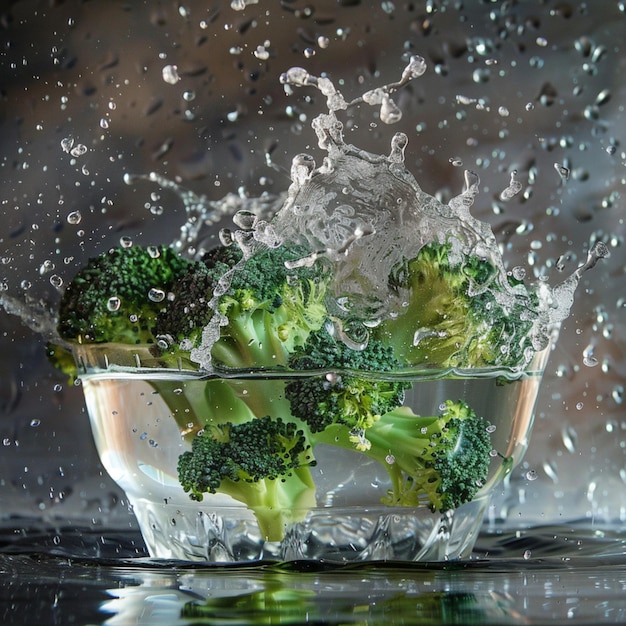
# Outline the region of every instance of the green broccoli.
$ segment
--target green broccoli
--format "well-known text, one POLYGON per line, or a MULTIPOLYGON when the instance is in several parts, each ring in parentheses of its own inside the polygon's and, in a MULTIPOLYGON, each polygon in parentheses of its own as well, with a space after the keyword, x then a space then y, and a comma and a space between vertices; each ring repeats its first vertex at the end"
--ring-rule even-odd
POLYGON ((471 501, 487 479, 492 451, 488 422, 477 416, 468 404, 461 400, 454 402, 448 399, 442 406, 441 415, 433 417, 416 416, 408 407, 402 407, 384 415, 366 432, 371 445, 366 453, 377 460, 387 468, 392 482, 392 489, 383 501, 390 506, 418 506, 426 504, 436 511, 451 510, 471 501))
POLYGON ((331 277, 322 263, 316 263, 311 266, 289 266, 307 255, 303 248, 288 246, 261 249, 224 276, 226 289, 217 299, 217 309, 222 319, 220 338, 215 342, 212 352, 212 362, 215 367, 230 369, 254 369, 283 367, 287 364, 290 353, 304 344, 310 332, 319 329, 327 319, 326 300, 326 287, 331 277))
POLYGON ((127 248, 115 248, 92 259, 82 268, 65 289, 60 303, 58 329, 60 337, 64 340, 77 343, 90 343, 151 344, 155 342, 154 328, 157 317, 162 309, 168 305, 168 292, 197 264, 181 257, 168 247, 145 247, 133 245, 127 248))
POLYGON ((315 463, 310 445, 303 431, 296 424, 267 416, 239 424, 228 422, 208 426, 192 440, 192 450, 180 455, 178 466, 179 480, 184 490, 191 493, 192 499, 201 501, 205 493, 224 493, 243 503, 254 512, 264 539, 271 541, 282 540, 287 524, 304 518, 309 509, 315 506, 315 488, 309 469, 315 463))
POLYGON ((394 268, 389 278, 390 290, 398 294, 407 294, 407 303, 400 315, 387 317, 373 332, 386 345, 393 346, 398 357, 411 366, 470 368, 498 366, 515 368, 526 364, 533 351, 531 332, 537 313, 537 297, 527 291, 522 282, 509 276, 505 285, 500 279, 499 272, 490 260, 456 251, 450 241, 446 243, 432 243, 422 248, 414 259, 404 261, 394 268))
POLYGON ((308 340, 301 346, 295 349, 289 360, 289 368, 295 371, 315 370, 330 373, 296 379, 286 384, 285 395, 290 404, 292 414, 305 422, 313 433, 319 433, 333 424, 344 424, 350 429, 351 439, 359 450, 367 449, 368 441, 363 435, 384 414, 401 405, 404 401, 405 390, 409 385, 403 381, 382 379, 381 373, 388 372, 393 373, 400 365, 391 348, 374 339, 370 340, 361 350, 352 349, 342 342, 335 339, 325 326, 309 335, 308 340), (365 375, 368 371, 376 374, 369 377, 365 375))
MULTIPOLYGON (((147 348, 162 368, 179 369, 182 362, 206 374, 192 358, 194 349, 207 341, 207 329, 213 333, 209 346, 213 371, 223 376, 186 381, 147 377, 192 447, 179 457, 179 481, 192 498, 200 501, 205 493, 224 493, 245 504, 256 516, 263 536, 272 542, 283 538, 286 525, 302 519, 315 504, 315 489, 310 469, 314 464, 314 447, 322 443, 358 451, 380 462, 390 473, 392 488, 384 502, 391 506, 428 506, 440 512, 471 500, 488 473, 490 445, 486 425, 463 403, 447 403, 441 417, 418 417, 403 405, 408 382, 399 374, 414 350, 428 346, 434 362, 456 363, 476 348, 475 335, 463 345, 457 339, 476 312, 467 297, 469 285, 487 299, 494 270, 486 261, 452 271, 446 246, 423 251, 419 262, 410 262, 393 274, 389 284, 399 291, 407 289, 418 303, 417 312, 420 327, 438 328, 441 336, 426 344, 421 342, 404 350, 407 321, 386 319, 357 350, 342 341, 328 307, 333 268, 323 257, 311 263, 306 250, 297 246, 262 247, 248 257, 235 245, 218 247, 199 261, 185 260, 168 248, 134 246, 112 250, 90 261, 67 288, 60 305, 58 332, 66 344, 107 343, 147 348), (434 317, 415 295, 418 287, 436 304, 434 317)), ((51 348, 52 358, 67 371, 65 352, 51 348)), ((480 347, 481 361, 495 360, 480 347)), ((481 337, 495 330, 485 324, 481 337)), ((506 325, 498 332, 515 332, 506 325)))

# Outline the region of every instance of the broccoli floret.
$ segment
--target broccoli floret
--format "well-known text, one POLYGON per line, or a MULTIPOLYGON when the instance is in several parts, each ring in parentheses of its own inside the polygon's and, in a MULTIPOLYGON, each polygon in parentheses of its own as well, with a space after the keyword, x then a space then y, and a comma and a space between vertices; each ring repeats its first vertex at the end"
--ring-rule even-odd
POLYGON ((146 247, 134 245, 128 248, 115 248, 92 259, 78 273, 68 285, 62 297, 59 312, 58 333, 63 340, 79 343, 93 343, 150 344, 155 342, 154 326, 159 313, 168 305, 167 294, 195 263, 178 256, 171 248, 154 246, 146 247))
POLYGON ((207 253, 200 262, 189 263, 187 270, 172 287, 168 295, 169 301, 167 306, 161 309, 155 323, 155 333, 161 340, 161 353, 169 353, 172 357, 177 355, 187 357, 192 349, 200 344, 204 327, 210 322, 214 314, 212 303, 213 294, 221 278, 235 266, 242 258, 242 251, 236 246, 220 246, 207 253))
POLYGON ((408 384, 398 380, 383 380, 382 373, 397 370, 401 365, 395 356, 392 348, 372 338, 362 349, 354 349, 335 339, 325 326, 311 333, 303 346, 296 348, 289 360, 289 368, 295 371, 317 370, 330 373, 295 379, 286 384, 285 396, 290 403, 292 414, 305 422, 313 433, 318 433, 334 424, 343 424, 350 429, 352 441, 359 450, 366 449, 369 444, 365 434, 380 418, 382 414, 389 412, 403 403, 408 384), (367 376, 368 371, 376 375, 367 376))
POLYGON ((226 289, 218 296, 217 309, 221 317, 220 337, 213 346, 212 357, 214 366, 229 369, 271 368, 285 366, 289 355, 296 348, 304 344, 310 332, 319 329, 327 318, 326 303, 326 289, 329 279, 328 271, 320 262, 310 266, 297 264, 299 260, 307 255, 303 248, 289 246, 262 249, 241 263, 224 276, 226 289))
POLYGON ((262 535, 266 540, 275 541, 283 538, 286 525, 303 518, 308 510, 315 505, 315 489, 309 467, 315 464, 310 445, 303 430, 293 423, 267 416, 239 424, 229 422, 208 426, 192 440, 192 450, 180 455, 178 466, 179 479, 183 489, 191 494, 192 499, 201 501, 205 493, 220 493, 225 494, 243 503, 255 513, 262 535))
POLYGON ((423 247, 413 260, 405 260, 394 269, 389 280, 390 289, 400 294, 405 293, 407 305, 398 315, 384 320, 374 332, 385 344, 394 346, 397 356, 412 366, 469 368, 494 366, 515 367, 525 365, 533 351, 531 333, 537 314, 537 298, 526 290, 522 282, 509 277, 505 282, 500 278, 498 270, 489 259, 454 251, 452 242, 442 243, 435 242, 423 247))
POLYGON ((405 406, 384 415, 366 432, 371 445, 366 454, 382 463, 388 470, 393 487, 383 501, 389 506, 417 506, 426 504, 436 511, 444 511, 457 508, 463 504, 471 501, 487 479, 492 451, 488 422, 476 414, 466 402, 448 400, 443 404, 440 416, 426 417, 417 416, 405 406))

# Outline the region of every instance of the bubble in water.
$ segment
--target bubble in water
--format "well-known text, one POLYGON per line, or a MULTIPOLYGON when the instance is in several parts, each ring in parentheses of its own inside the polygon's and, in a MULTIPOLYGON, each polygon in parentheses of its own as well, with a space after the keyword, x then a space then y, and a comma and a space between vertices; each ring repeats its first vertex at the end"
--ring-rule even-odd
POLYGON ((50 260, 46 260, 41 264, 39 272, 41 276, 42 275, 46 274, 55 269, 55 263, 50 260))
POLYGON ((178 69, 176 65, 165 65, 162 70, 162 77, 165 82, 173 85, 180 81, 181 79, 178 73, 178 69))

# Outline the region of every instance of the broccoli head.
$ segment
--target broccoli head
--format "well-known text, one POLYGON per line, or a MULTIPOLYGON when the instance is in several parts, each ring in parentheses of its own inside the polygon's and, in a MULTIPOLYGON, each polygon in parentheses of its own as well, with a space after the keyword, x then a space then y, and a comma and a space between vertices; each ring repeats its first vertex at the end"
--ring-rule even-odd
POLYGON ((411 366, 470 368, 495 366, 516 367, 526 364, 532 352, 531 330, 537 315, 537 298, 527 291, 522 282, 510 277, 503 279, 495 265, 488 259, 454 250, 451 242, 442 243, 434 242, 422 248, 414 259, 402 261, 391 273, 389 283, 391 291, 407 294, 407 305, 398 315, 384 320, 374 332, 385 343, 394 347, 398 356, 411 366))
POLYGON ((286 525, 302 518, 315 503, 315 489, 309 468, 315 464, 311 447, 303 430, 296 424, 267 416, 239 424, 228 422, 209 425, 192 440, 192 450, 181 454, 178 464, 179 480, 183 488, 195 500, 201 501, 206 493, 218 493, 225 494, 243 503, 255 513, 262 534, 269 542, 282 539, 286 525))
POLYGON ((366 432, 372 446, 366 453, 387 466, 392 482, 392 488, 383 502, 391 506, 417 506, 426 504, 436 511, 455 509, 472 500, 486 481, 490 465, 492 449, 488 422, 478 416, 466 402, 447 400, 442 406, 440 416, 426 417, 417 416, 405 406, 384 415, 366 432))
POLYGON ((115 248, 92 259, 82 268, 68 285, 62 297, 59 312, 58 331, 62 339, 78 343, 98 343, 107 342, 127 344, 154 343, 155 339, 154 328, 157 317, 168 304, 167 295, 194 263, 179 256, 170 248, 153 246, 145 247, 134 245, 127 248, 115 248))
POLYGON ((297 262, 307 254, 303 248, 284 245, 274 248, 263 248, 250 257, 236 264, 223 277, 220 289, 216 295, 217 307, 220 317, 220 335, 212 350, 213 363, 219 367, 230 369, 268 368, 286 366, 289 355, 295 348, 304 344, 310 332, 319 329, 326 319, 326 288, 330 278, 327 269, 321 262, 308 266, 297 262))
POLYGON ((352 441, 358 449, 366 449, 369 444, 365 433, 380 417, 403 403, 407 383, 397 380, 385 380, 384 373, 393 373, 400 365, 391 347, 383 345, 380 341, 372 339, 360 350, 350 347, 330 334, 325 326, 311 334, 304 345, 296 349, 289 360, 290 369, 297 371, 317 370, 321 374, 313 376, 302 376, 289 382, 285 389, 285 396, 290 403, 292 414, 306 423, 313 433, 318 433, 334 424, 343 424, 350 429, 352 441))

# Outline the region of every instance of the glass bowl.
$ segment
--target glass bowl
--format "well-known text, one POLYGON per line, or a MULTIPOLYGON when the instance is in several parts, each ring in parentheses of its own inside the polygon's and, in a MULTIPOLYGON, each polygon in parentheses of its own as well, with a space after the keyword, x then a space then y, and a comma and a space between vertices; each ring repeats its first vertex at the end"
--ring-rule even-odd
MULTIPOLYGON (((473 548, 492 492, 521 460, 529 442, 536 400, 550 347, 538 352, 525 371, 514 373, 491 369, 419 372, 403 378, 410 383, 405 402, 417 415, 436 415, 447 399, 463 400, 488 422, 492 448, 488 475, 472 500, 451 511, 435 512, 427 503, 417 506, 389 506, 382 503, 390 487, 390 477, 384 465, 357 451, 323 444, 315 446, 316 465, 310 469, 316 492, 312 498, 300 500, 299 508, 275 511, 282 524, 281 536, 267 536, 253 512, 240 502, 224 494, 206 494, 202 501, 192 500, 179 483, 177 467, 180 455, 191 449, 191 440, 206 426, 204 411, 213 398, 224 398, 223 385, 228 385, 237 402, 246 402, 254 411, 255 399, 263 398, 264 404, 283 401, 280 389, 295 377, 314 373, 239 373, 205 376, 184 363, 176 370, 161 367, 148 348, 101 344, 74 348, 96 447, 106 470, 127 495, 152 558, 218 562, 317 560, 340 562, 380 560, 429 561, 468 557, 473 548)), ((232 406, 212 406, 212 415, 228 422, 232 406)))

